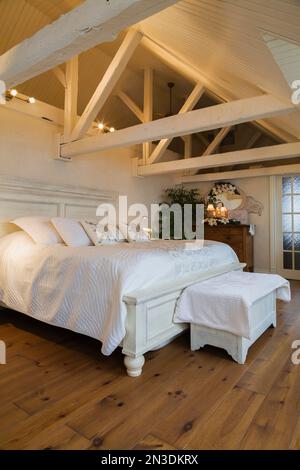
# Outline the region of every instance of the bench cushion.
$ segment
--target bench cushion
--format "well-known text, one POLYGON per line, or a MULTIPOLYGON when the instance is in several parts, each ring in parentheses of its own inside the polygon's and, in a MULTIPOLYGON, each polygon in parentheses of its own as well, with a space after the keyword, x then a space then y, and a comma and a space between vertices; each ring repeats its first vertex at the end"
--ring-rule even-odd
POLYGON ((275 275, 251 273, 238 271, 234 271, 207 280, 189 287, 185 289, 177 303, 174 318, 174 322, 179 323, 181 322, 194 324, 225 331, 250 339, 251 335, 250 323, 251 308, 255 302, 269 294, 270 292, 275 291, 277 298, 286 301, 290 301, 290 286, 288 281, 280 276, 275 275))

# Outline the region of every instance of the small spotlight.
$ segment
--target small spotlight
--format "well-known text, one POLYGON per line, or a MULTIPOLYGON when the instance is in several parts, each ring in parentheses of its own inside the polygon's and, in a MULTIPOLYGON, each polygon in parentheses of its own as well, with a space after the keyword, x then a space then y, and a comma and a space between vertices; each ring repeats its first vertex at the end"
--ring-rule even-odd
POLYGON ((98 127, 97 125, 98 129, 103 130, 104 130, 104 124, 102 122, 98 123, 98 127))
POLYGON ((28 99, 28 103, 33 104, 36 102, 35 98, 33 97, 29 97, 28 99))
POLYGON ((115 132, 115 128, 114 127, 110 127, 109 131, 111 132, 115 132))
POLYGON ((11 91, 10 89, 10 95, 14 97, 17 96, 18 93, 16 89, 12 89, 11 91))

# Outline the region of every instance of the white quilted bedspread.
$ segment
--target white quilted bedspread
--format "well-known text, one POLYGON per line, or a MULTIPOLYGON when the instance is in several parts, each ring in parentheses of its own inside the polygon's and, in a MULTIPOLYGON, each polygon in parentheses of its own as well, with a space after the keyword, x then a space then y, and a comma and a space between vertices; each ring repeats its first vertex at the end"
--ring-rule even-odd
POLYGON ((102 341, 102 353, 108 355, 119 345, 125 335, 126 307, 122 300, 123 296, 135 290, 186 276, 237 261, 237 257, 230 247, 224 244, 215 242, 206 242, 202 249, 186 250, 184 242, 160 241, 141 243, 120 243, 116 245, 92 247, 72 248, 61 245, 42 247, 37 245, 22 231, 7 236, 0 240, 0 301, 11 308, 48 323, 75 331, 102 341))

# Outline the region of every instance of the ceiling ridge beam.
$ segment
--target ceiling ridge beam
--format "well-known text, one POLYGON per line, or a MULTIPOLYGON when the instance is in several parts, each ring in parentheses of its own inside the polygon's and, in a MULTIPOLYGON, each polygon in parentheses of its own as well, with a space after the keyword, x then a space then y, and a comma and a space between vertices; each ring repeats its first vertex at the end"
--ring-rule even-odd
POLYGON ((238 100, 232 102, 195 110, 186 113, 160 119, 147 123, 141 124, 117 131, 113 133, 82 139, 78 141, 61 145, 61 156, 71 157, 82 154, 122 147, 126 147, 140 143, 191 134, 198 132, 226 127, 244 122, 249 122, 255 119, 276 116, 276 115, 285 114, 294 110, 294 106, 291 102, 280 100, 270 95, 262 95, 256 97, 238 100))
MULTIPOLYGON (((182 114, 192 110, 196 105, 205 91, 205 89, 202 84, 197 84, 183 105, 178 114, 182 114)), ((153 151, 147 163, 152 164, 159 161, 161 159, 172 140, 172 138, 168 139, 162 139, 153 151)))
POLYGON ((84 136, 103 107, 113 90, 124 71, 129 61, 140 42, 143 34, 136 30, 130 30, 126 35, 120 47, 114 57, 86 107, 75 127, 69 140, 78 140, 84 136))
POLYGON ((158 163, 151 165, 140 166, 138 169, 138 176, 149 176, 180 172, 187 170, 201 170, 225 166, 269 161, 274 160, 278 160, 296 158, 300 156, 300 142, 295 143, 289 143, 238 151, 229 152, 207 156, 203 157, 203 156, 168 162, 158 163))
POLYGON ((7 88, 20 84, 65 62, 77 55, 101 43, 113 41, 120 31, 176 3, 178 0, 109 0, 85 0, 81 5, 64 15, 60 16, 57 20, 41 29, 31 37, 18 44, 0 56, 0 79, 5 81, 7 88))

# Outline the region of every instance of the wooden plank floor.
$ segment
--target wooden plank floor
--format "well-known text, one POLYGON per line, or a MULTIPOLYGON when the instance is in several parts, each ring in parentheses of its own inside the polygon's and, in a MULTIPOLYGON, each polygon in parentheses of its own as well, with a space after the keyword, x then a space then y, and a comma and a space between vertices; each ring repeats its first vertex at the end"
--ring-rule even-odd
POLYGON ((7 310, 0 310, 0 338, 7 343, 7 365, 0 365, 0 449, 266 449, 300 449, 300 366, 291 364, 292 341, 300 338, 300 282, 293 281, 293 301, 289 304, 278 302, 278 328, 270 328, 250 350, 246 366, 235 364, 223 350, 208 347, 194 353, 190 352, 188 334, 184 335, 163 349, 147 354, 143 375, 135 380, 126 376, 121 351, 116 351, 110 358, 100 355, 100 344, 94 340, 43 324, 23 315, 7 310))

